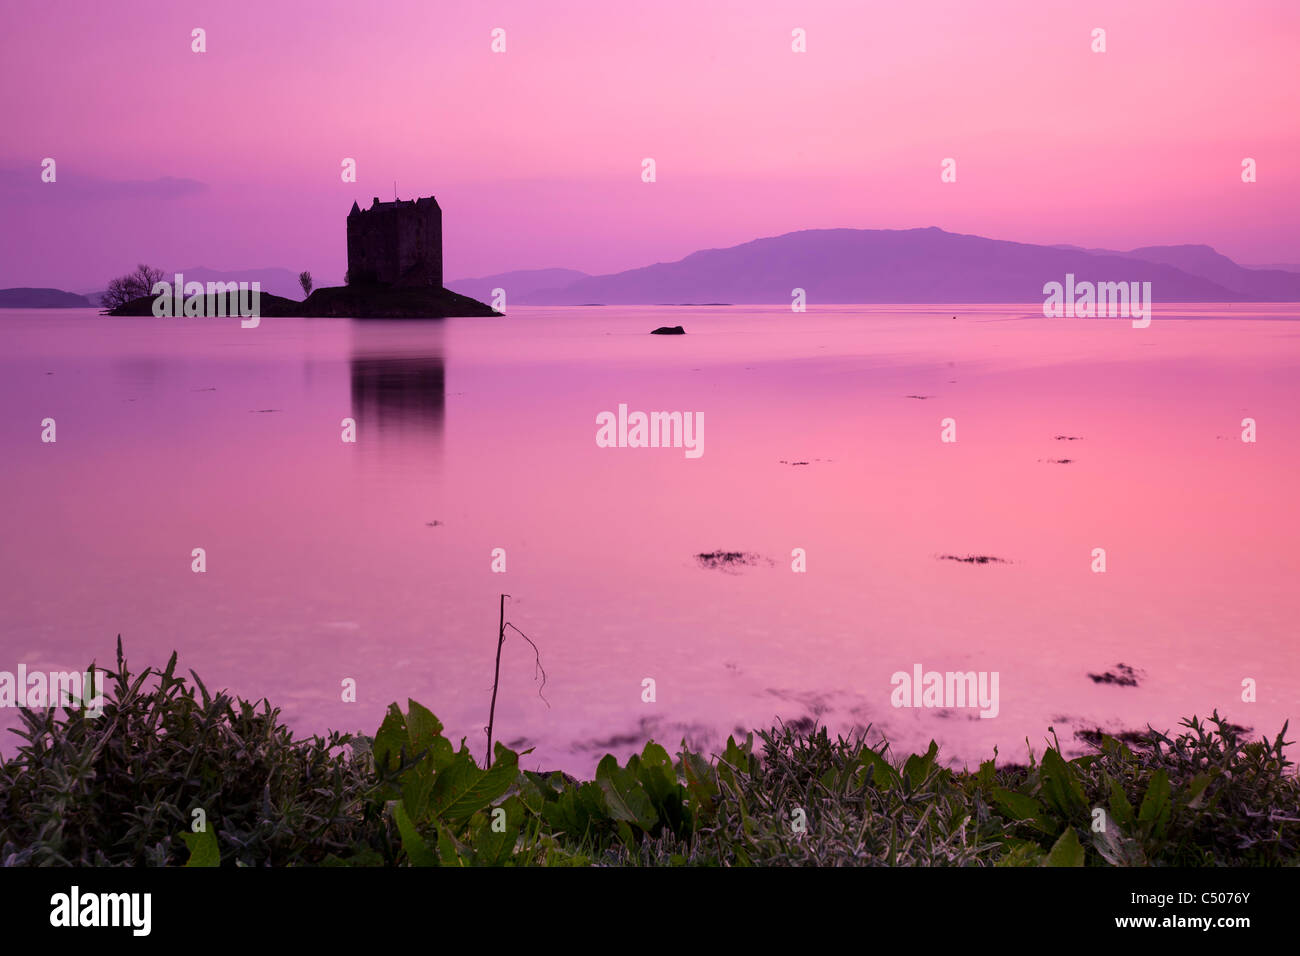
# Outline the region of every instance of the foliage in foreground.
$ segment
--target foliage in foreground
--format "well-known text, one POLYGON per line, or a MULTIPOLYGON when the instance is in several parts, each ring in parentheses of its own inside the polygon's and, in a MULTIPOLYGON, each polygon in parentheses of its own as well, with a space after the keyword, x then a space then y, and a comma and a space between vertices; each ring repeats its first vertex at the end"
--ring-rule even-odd
POLYGON ((683 747, 675 756, 653 741, 622 764, 612 755, 601 760, 591 782, 519 770, 519 755, 498 742, 491 767, 479 767, 463 743, 454 748, 434 714, 413 701, 391 708, 374 737, 333 733, 295 740, 267 702, 251 703, 176 675, 175 653, 164 669, 129 674, 120 646, 102 716, 91 720, 79 709, 24 711, 19 751, 0 765, 0 861, 7 865, 1005 865, 1300 865, 1300 783, 1284 755, 1286 726, 1274 740, 1247 741, 1224 718, 1187 719, 1174 737, 1153 731, 1134 748, 1105 736, 1094 754, 1066 760, 1056 739, 1025 767, 984 762, 976 772, 942 767, 933 741, 927 752, 895 761, 887 744, 778 727, 735 741, 712 759, 683 747))

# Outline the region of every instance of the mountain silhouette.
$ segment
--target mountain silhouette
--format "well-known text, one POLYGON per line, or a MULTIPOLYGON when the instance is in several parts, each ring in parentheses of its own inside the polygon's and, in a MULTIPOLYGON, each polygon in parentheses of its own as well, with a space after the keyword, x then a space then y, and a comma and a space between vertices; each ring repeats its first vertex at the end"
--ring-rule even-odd
MULTIPOLYGON (((1151 282, 1154 302, 1300 302, 1300 266, 1246 267, 1202 244, 1151 246, 1125 251, 1067 245, 1038 245, 953 233, 930 227, 904 230, 819 229, 798 231, 723 248, 697 251, 682 259, 599 276, 562 268, 519 270, 448 282, 446 288, 463 296, 488 302, 497 288, 505 289, 508 305, 553 305, 707 303, 773 304, 790 302, 794 288, 803 288, 809 304, 898 303, 1032 303, 1044 301, 1043 284, 1063 281, 1068 272, 1079 282, 1151 282)), ((262 291, 294 300, 302 297, 295 272, 274 268, 223 272, 197 267, 183 271, 187 281, 262 281, 262 291)), ((85 306, 82 297, 50 289, 0 290, 0 307, 85 306)))
POLYGON ((17 288, 0 289, 0 308, 88 308, 94 304, 84 296, 52 288, 37 288, 21 287, 17 288))
POLYGON ((506 289, 507 302, 532 293, 565 285, 588 276, 588 274, 577 270, 558 268, 513 271, 475 278, 460 279, 445 283, 446 287, 457 293, 486 302, 492 300, 494 289, 506 289))
POLYGON ((798 231, 725 248, 698 251, 682 259, 606 275, 584 277, 555 287, 516 291, 505 285, 509 303, 542 305, 611 304, 654 304, 675 302, 781 303, 790 301, 795 288, 805 289, 808 303, 1042 302, 1044 285, 1073 273, 1079 282, 1151 282, 1154 301, 1300 301, 1300 274, 1271 270, 1247 270, 1206 246, 1150 247, 1128 253, 1012 242, 949 232, 931 227, 905 230, 826 229, 798 231))

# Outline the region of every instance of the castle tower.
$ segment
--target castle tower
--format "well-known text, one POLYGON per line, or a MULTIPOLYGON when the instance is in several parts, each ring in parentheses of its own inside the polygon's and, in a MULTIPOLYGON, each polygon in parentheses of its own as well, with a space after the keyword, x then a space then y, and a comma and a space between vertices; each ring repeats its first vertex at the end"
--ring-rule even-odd
POLYGON ((441 210, 434 197, 381 203, 376 196, 370 208, 363 210, 354 202, 347 220, 348 283, 352 285, 429 286, 439 289, 443 287, 441 210))

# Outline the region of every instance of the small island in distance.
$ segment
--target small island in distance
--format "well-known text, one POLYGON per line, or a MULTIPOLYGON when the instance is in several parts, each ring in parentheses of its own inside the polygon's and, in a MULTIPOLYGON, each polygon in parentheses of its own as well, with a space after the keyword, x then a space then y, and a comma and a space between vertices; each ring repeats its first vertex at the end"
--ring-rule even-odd
POLYGON ((17 287, 13 288, 0 289, 0 308, 29 308, 34 309, 85 308, 92 307, 93 303, 85 296, 52 288, 17 287))
MULTIPOLYGON (((335 317, 392 319, 497 316, 502 314, 476 299, 447 290, 443 285, 441 210, 434 196, 412 200, 382 203, 376 196, 370 208, 362 210, 355 201, 347 218, 348 271, 344 286, 315 289, 302 303, 264 292, 259 295, 259 315, 270 317, 335 317)), ((115 316, 152 316, 154 295, 141 296, 107 312, 115 316)))

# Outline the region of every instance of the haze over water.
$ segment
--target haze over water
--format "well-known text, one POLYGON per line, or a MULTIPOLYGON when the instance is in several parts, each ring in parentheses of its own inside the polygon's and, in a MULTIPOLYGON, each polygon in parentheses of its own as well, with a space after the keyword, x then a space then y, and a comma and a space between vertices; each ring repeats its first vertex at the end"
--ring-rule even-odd
POLYGON ((1219 711, 1259 734, 1275 735, 1300 699, 1295 490, 1300 344, 1296 305, 1158 306, 1147 330, 1123 320, 1043 319, 1040 306, 776 307, 512 309, 508 318, 405 323, 270 319, 247 331, 234 320, 106 319, 88 311, 9 312, 0 323, 1 493, 5 614, 0 626, 0 670, 110 665, 118 632, 134 667, 163 664, 172 650, 210 686, 281 705, 296 731, 374 730, 389 702, 417 698, 482 755, 501 593, 511 594, 505 616, 538 644, 548 679, 540 699, 531 647, 511 632, 504 649, 496 736, 535 749, 524 765, 587 774, 606 750, 624 755, 647 738, 715 747, 732 730, 815 716, 842 733, 869 724, 906 749, 937 739, 949 760, 1020 759, 1055 725, 1063 743, 1077 729, 1171 729, 1182 716, 1219 711), (1000 672, 999 715, 890 707, 892 673, 925 670, 1000 672), (704 413, 703 456, 691 460, 679 449, 597 448, 596 416, 623 403, 633 410, 704 413), (761 561, 732 571, 703 567, 695 555, 719 550, 756 553, 761 561), (1092 681, 1121 662, 1137 669, 1137 688, 1092 681), (1008 563, 962 564, 941 556, 991 555, 1008 563), (57 444, 39 441, 43 418, 57 420, 57 444), (791 572, 791 549, 806 549, 808 573, 791 572), (1242 418, 1258 421, 1258 442, 1241 442, 1242 418), (940 421, 956 419, 957 443, 940 442, 940 421), (339 440, 345 417, 357 419, 357 444, 339 440), (686 337, 648 336, 654 326, 680 324, 686 337), (207 573, 190 571, 193 548, 207 549, 207 573), (492 549, 506 549, 507 573, 490 572, 492 549), (1258 702, 1241 702, 1242 679, 1258 681, 1258 702), (343 679, 357 680, 358 702, 340 701, 343 679), (1107 573, 1092 573, 1092 550, 1106 548, 1107 573), (645 677, 656 680, 656 702, 642 703, 645 677))

